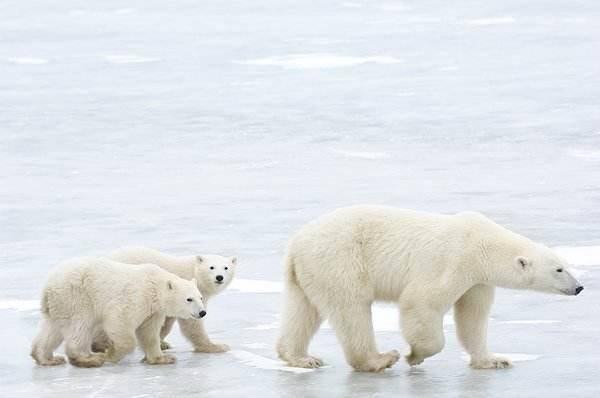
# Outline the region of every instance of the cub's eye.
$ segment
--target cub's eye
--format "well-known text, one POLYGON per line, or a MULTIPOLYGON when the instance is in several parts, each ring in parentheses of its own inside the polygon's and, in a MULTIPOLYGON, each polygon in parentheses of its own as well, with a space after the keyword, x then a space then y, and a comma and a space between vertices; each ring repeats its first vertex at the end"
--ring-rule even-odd
POLYGON ((559 272, 563 272, 563 270, 564 269, 560 268, 555 271, 559 272))
POLYGON ((211 266, 210 269, 213 270, 214 270, 214 266, 211 266))
POLYGON ((228 267, 223 268, 226 270, 228 270, 228 267))
POLYGON ((194 300, 191 298, 187 298, 187 302, 191 302, 194 300))

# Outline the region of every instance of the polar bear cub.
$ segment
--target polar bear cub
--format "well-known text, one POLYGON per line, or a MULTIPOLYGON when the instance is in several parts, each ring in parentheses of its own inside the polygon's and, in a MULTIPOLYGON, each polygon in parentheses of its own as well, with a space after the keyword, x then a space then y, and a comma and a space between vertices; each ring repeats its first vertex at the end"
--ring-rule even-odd
MULTIPOLYGON (((227 257, 209 254, 182 256, 174 256, 146 247, 124 247, 111 253, 110 258, 116 261, 129 264, 150 263, 155 264, 170 272, 188 280, 195 278, 198 288, 202 293, 206 303, 210 298, 225 290, 234 277, 238 262, 236 257, 227 257)), ((202 320, 178 318, 178 322, 182 333, 186 339, 192 343, 196 352, 213 353, 225 352, 230 349, 228 345, 216 343, 211 341, 206 331, 202 320)), ((161 346, 164 350, 171 347, 164 339, 170 332, 175 321, 175 317, 167 317, 166 321, 161 330, 160 336, 162 341, 161 346)), ((99 349, 103 346, 99 344, 99 349)))
POLYGON ((202 297, 194 280, 190 282, 151 264, 128 266, 106 259, 96 258, 81 258, 67 262, 52 271, 42 292, 41 307, 43 317, 38 334, 33 343, 31 355, 38 364, 47 366, 64 364, 65 358, 54 355, 54 350, 65 340, 67 358, 72 365, 82 367, 100 367, 105 361, 117 362, 136 348, 136 338, 146 355, 145 360, 150 364, 166 364, 175 362, 175 356, 162 354, 159 334, 166 317, 191 318, 199 319, 206 315, 202 297), (91 353, 91 345, 94 337, 100 333, 105 333, 112 342, 105 353, 91 353))
POLYGON ((401 316, 402 332, 411 349, 406 361, 412 366, 441 351, 444 345, 443 316, 452 306, 459 340, 471 357, 471 366, 475 368, 501 368, 510 366, 510 360, 492 354, 487 347, 487 322, 496 287, 533 290, 564 295, 578 295, 584 288, 569 272, 567 262, 548 248, 504 228, 478 213, 467 212, 454 215, 441 215, 381 206, 354 206, 336 210, 304 226, 292 239, 289 245, 285 268, 286 300, 284 304, 281 330, 277 349, 279 356, 294 367, 319 367, 323 361, 308 354, 307 349, 310 341, 324 319, 329 319, 350 365, 360 371, 380 371, 393 365, 399 358, 399 352, 380 353, 375 344, 370 305, 376 301, 396 302, 401 316))

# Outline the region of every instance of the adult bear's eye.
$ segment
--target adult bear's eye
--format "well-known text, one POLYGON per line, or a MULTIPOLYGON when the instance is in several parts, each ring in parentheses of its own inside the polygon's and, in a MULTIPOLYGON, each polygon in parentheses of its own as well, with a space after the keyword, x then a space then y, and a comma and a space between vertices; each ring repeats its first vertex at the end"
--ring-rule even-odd
POLYGON ((223 268, 226 270, 228 270, 228 267, 223 268))
POLYGON ((564 269, 560 268, 555 271, 559 272, 563 272, 563 270, 564 269))
POLYGON ((191 302, 194 300, 191 298, 187 298, 187 302, 191 302))

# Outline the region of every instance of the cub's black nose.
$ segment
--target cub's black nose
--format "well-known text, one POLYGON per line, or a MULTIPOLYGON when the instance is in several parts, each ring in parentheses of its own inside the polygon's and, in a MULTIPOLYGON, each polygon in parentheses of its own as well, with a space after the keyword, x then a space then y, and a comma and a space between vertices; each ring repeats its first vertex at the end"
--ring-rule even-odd
POLYGON ((216 280, 220 282, 223 281, 224 277, 221 275, 217 275, 216 278, 216 280))
POLYGON ((584 287, 582 286, 578 286, 575 290, 575 295, 578 295, 583 289, 584 291, 584 287))
POLYGON ((202 318, 208 313, 206 311, 202 310, 201 312, 200 310, 199 317, 202 318))

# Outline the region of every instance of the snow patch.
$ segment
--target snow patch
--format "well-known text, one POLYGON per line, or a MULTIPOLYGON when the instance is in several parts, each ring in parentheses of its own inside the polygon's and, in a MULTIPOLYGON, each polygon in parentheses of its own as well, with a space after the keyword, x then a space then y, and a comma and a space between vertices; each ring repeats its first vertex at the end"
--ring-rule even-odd
POLYGON ((331 54, 293 54, 295 55, 278 56, 238 61, 233 62, 244 65, 265 66, 276 66, 288 69, 323 69, 345 67, 350 67, 369 63, 380 64, 397 64, 402 62, 401 60, 393 57, 385 56, 370 56, 366 57, 346 56, 342 56, 331 54))
POLYGON ((32 311, 40 309, 40 300, 30 300, 8 299, 0 299, 0 310, 4 310, 27 311, 32 311))
POLYGON ((254 349, 265 349, 269 348, 269 345, 264 343, 245 343, 247 344, 242 344, 242 346, 247 348, 254 349))
POLYGON ((261 324, 254 326, 245 328, 245 330, 269 330, 278 329, 280 325, 279 321, 274 321, 274 322, 266 324, 261 324))
POLYGON ((133 55, 108 55, 104 57, 109 63, 116 64, 146 63, 157 62, 161 59, 150 57, 144 57, 133 55))
POLYGON ((8 59, 8 61, 14 64, 23 65, 36 65, 47 64, 48 60, 43 58, 29 57, 12 57, 8 59))
POLYGON ((477 26, 503 25, 504 24, 512 24, 516 22, 515 18, 511 17, 490 17, 488 18, 481 18, 468 20, 466 24, 477 26))
POLYGON ((342 8, 343 7, 350 8, 362 8, 363 6, 362 4, 354 2, 343 2, 345 3, 341 3, 342 8))
POLYGON ((279 293, 283 291, 283 283, 281 282, 258 280, 235 278, 229 286, 229 289, 239 291, 243 293, 279 293))
POLYGON ((412 8, 406 5, 401 3, 399 4, 397 3, 393 4, 389 3, 391 4, 384 4, 380 6, 380 9, 384 11, 401 12, 406 11, 410 11, 412 8))
POLYGON ((561 246, 553 248, 568 261, 572 264, 577 265, 589 266, 594 265, 600 265, 600 246, 586 246, 574 247, 564 246, 561 246))
POLYGON ((233 350, 228 352, 228 353, 232 355, 242 363, 249 366, 261 369, 283 371, 295 373, 302 373, 313 372, 314 369, 297 368, 293 367, 285 366, 282 362, 265 357, 243 350, 233 350))
POLYGON ((135 10, 134 8, 121 8, 123 9, 118 9, 114 10, 114 13, 118 15, 129 14, 130 14, 136 11, 135 10))
MULTIPOLYGON (((519 362, 535 360, 539 359, 542 356, 533 354, 515 353, 496 353, 493 355, 495 355, 507 358, 514 362, 519 362)), ((464 361, 469 362, 471 358, 467 355, 462 355, 461 357, 464 361)))
POLYGON ((577 149, 573 149, 568 151, 569 155, 586 160, 591 161, 600 161, 600 151, 598 150, 587 150, 577 149))
POLYGON ((558 320, 511 320, 509 321, 501 321, 498 323, 507 324, 554 324, 562 322, 558 320))
POLYGON ((333 152, 347 157, 354 158, 369 160, 378 160, 391 158, 389 154, 382 152, 374 152, 352 151, 334 149, 333 152))

